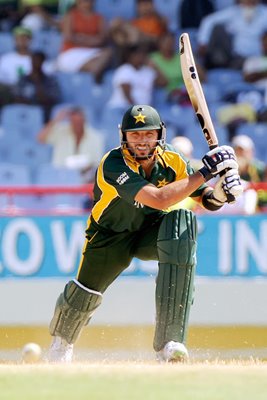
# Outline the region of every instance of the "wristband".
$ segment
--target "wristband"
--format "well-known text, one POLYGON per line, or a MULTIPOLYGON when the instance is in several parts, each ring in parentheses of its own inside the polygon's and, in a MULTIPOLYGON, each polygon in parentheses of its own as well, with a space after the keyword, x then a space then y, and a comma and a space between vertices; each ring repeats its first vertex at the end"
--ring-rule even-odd
POLYGON ((213 178, 214 177, 208 169, 208 168, 204 166, 198 170, 203 177, 206 182, 213 178))

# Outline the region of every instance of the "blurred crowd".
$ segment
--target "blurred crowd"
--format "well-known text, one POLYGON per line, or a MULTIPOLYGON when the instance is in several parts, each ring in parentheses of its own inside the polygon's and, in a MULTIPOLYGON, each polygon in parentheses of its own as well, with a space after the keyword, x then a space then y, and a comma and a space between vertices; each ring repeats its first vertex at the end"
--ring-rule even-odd
MULTIPOLYGON (((150 104, 158 110, 167 127, 168 141, 197 164, 207 148, 183 83, 178 47, 180 33, 189 32, 198 70, 220 143, 233 145, 239 160, 241 176, 246 189, 245 194, 233 211, 248 214, 267 211, 267 196, 265 190, 256 191, 254 183, 267 182, 267 1, 253 0, 39 0, 3 0, 0 8, 0 185, 23 183, 20 174, 11 179, 11 165, 22 165, 29 170, 27 183, 40 184, 41 167, 65 168, 77 172, 76 182, 87 183, 93 181, 95 170, 103 154, 111 148, 119 145, 118 125, 125 110, 132 104, 150 104)), ((51 176, 57 176, 51 168, 51 176)))

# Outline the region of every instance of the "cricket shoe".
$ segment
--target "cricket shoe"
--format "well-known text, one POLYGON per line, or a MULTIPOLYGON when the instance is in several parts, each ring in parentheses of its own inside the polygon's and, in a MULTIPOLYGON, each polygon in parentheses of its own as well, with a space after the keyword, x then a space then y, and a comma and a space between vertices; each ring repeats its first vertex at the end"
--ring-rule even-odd
POLYGON ((160 362, 173 362, 171 363, 178 362, 183 362, 187 361, 189 357, 188 352, 184 344, 178 342, 172 341, 170 341, 166 343, 166 344, 163 348, 163 349, 156 353, 157 360, 160 362))
POLYGON ((70 363, 72 362, 73 354, 73 344, 69 344, 67 341, 62 338, 56 335, 53 339, 50 349, 49 349, 47 361, 53 363, 70 363))

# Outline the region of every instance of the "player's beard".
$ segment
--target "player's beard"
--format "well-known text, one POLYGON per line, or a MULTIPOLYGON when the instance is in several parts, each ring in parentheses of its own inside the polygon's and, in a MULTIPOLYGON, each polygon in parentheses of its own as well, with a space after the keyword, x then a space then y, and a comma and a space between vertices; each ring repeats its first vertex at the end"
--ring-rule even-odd
POLYGON ((129 147, 129 150, 133 156, 136 160, 145 160, 149 159, 154 156, 155 151, 156 149, 157 143, 152 147, 147 143, 145 145, 136 145, 133 147, 129 147), (142 150, 139 149, 146 146, 146 149, 142 150))

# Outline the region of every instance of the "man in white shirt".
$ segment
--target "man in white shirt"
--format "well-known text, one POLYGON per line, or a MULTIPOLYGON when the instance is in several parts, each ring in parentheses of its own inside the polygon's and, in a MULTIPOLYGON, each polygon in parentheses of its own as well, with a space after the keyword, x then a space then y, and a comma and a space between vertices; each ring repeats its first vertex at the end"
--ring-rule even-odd
POLYGON ((55 167, 65 167, 79 169, 85 182, 91 182, 94 178, 95 170, 101 159, 104 153, 104 139, 102 133, 94 129, 86 123, 84 114, 82 109, 78 107, 74 107, 68 110, 62 110, 52 119, 47 123, 38 135, 38 140, 42 143, 46 143, 51 145, 53 149, 52 162, 55 167))
POLYGON ((127 50, 129 52, 126 58, 126 62, 117 68, 114 73, 113 80, 113 89, 111 97, 108 103, 108 107, 126 109, 133 104, 151 104, 153 91, 155 85, 163 86, 167 83, 166 78, 158 71, 147 65, 147 52, 143 47, 137 46, 133 46, 127 50))
POLYGON ((14 51, 9 52, 2 55, 0 59, 0 83, 7 85, 11 85, 16 84, 21 76, 29 74, 31 71, 31 53, 30 46, 32 38, 32 34, 30 30, 24 27, 19 27, 14 28, 13 32, 15 41, 15 47, 14 51))
POLYGON ((264 4, 259 4, 259 0, 239 0, 238 4, 226 8, 209 15, 202 20, 198 33, 199 54, 203 57, 207 68, 224 67, 241 68, 244 60, 248 57, 261 54, 261 38, 262 34, 267 28, 267 8, 264 4))

